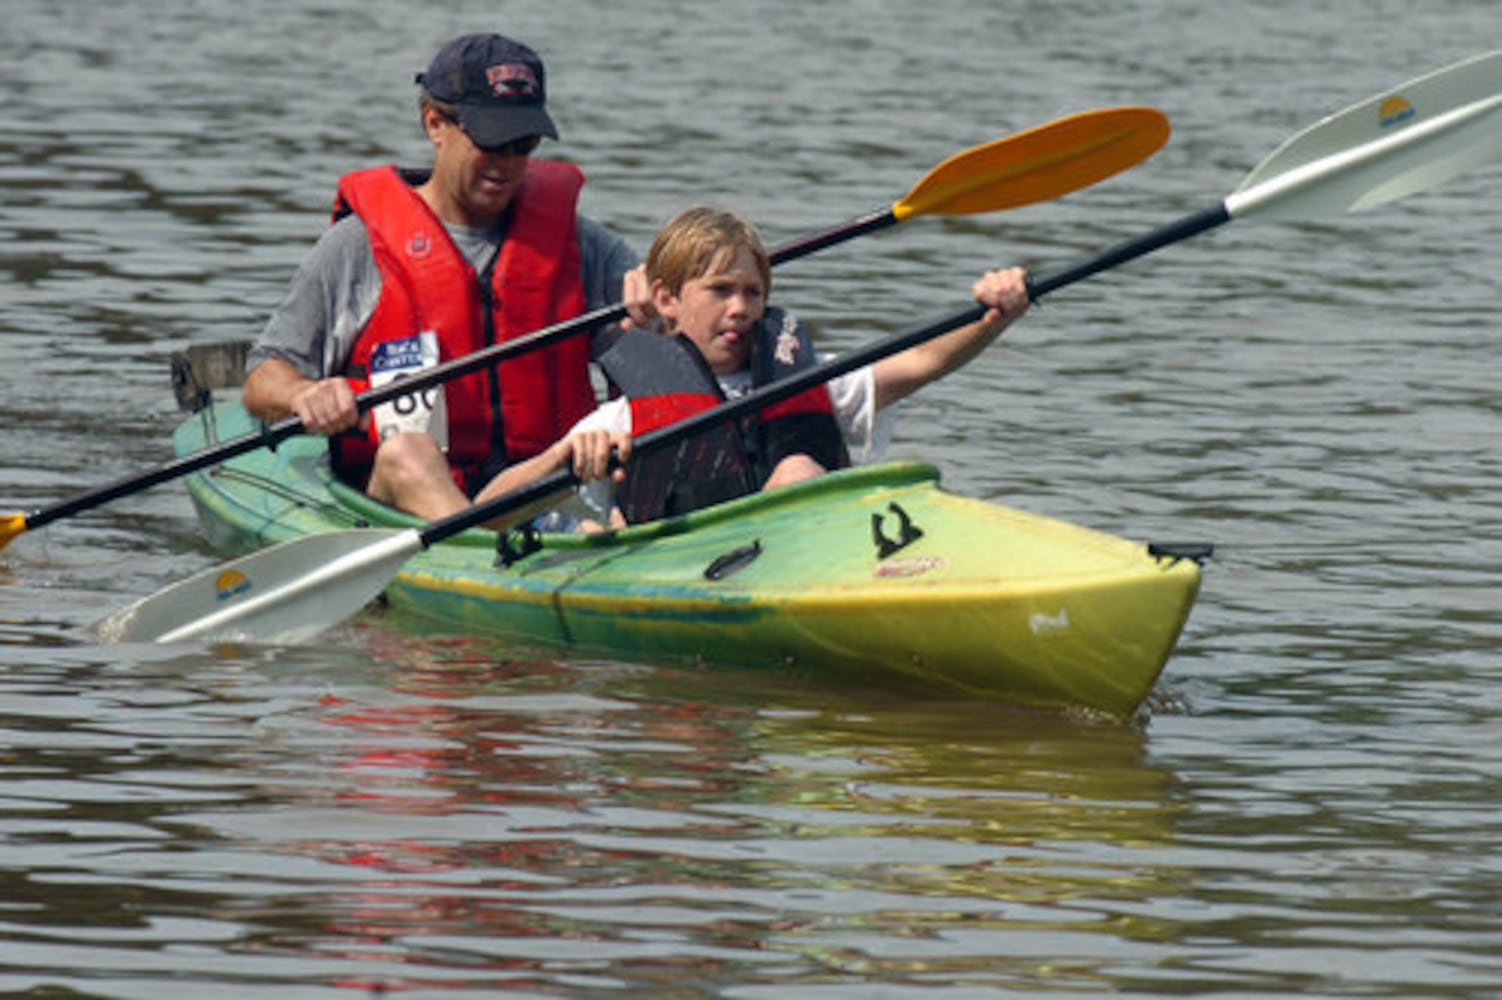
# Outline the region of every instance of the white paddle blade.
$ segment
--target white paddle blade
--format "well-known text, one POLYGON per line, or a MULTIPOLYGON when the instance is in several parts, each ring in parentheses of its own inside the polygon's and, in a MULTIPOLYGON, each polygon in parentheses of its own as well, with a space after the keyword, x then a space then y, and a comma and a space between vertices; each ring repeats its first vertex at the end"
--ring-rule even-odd
POLYGON ((273 546, 199 573, 110 615, 93 628, 101 642, 175 642, 191 640, 285 644, 300 643, 355 614, 380 594, 408 559, 424 546, 417 530, 354 529, 306 536, 273 546))
POLYGON ((1224 203, 1232 218, 1254 217, 1272 222, 1367 211, 1398 198, 1434 187, 1473 167, 1502 156, 1502 53, 1502 49, 1420 77, 1385 95, 1379 95, 1326 118, 1288 140, 1258 165, 1224 203))

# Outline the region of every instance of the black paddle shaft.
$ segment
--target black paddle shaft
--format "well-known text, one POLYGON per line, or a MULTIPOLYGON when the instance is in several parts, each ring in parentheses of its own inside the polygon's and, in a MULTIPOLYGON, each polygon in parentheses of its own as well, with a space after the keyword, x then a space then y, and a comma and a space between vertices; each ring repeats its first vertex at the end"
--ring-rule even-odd
POLYGON ((1223 202, 1215 206, 1187 216, 1177 222, 1140 237, 1121 242, 1057 273, 1028 281, 1027 286, 1030 301, 1035 302, 1048 293, 1169 245, 1184 240, 1231 221, 1232 217, 1223 202))
MULTIPOLYGON (((634 455, 671 445, 870 364, 984 317, 987 308, 976 303, 966 310, 891 337, 865 348, 854 350, 678 422, 643 435, 632 443, 634 455)), ((1029 299, 1034 301, 1059 288, 1226 223, 1232 218, 1223 202, 1144 236, 1123 242, 1062 271, 1028 283, 1029 299)), ((424 548, 494 518, 546 499, 579 484, 572 470, 566 468, 527 486, 431 523, 419 532, 424 548)))
MULTIPOLYGON (((830 359, 787 378, 780 379, 737 398, 636 438, 633 443, 633 457, 680 442, 811 388, 983 318, 987 308, 976 303, 968 309, 830 359)), ((577 485, 579 480, 570 468, 553 473, 534 483, 433 522, 419 531, 424 548, 506 513, 523 508, 577 485)))

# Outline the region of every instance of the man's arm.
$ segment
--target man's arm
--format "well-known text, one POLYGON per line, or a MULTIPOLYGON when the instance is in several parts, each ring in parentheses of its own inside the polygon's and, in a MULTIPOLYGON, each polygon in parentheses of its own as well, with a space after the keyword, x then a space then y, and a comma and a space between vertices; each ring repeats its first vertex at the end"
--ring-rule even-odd
POLYGON ((329 434, 347 429, 359 422, 352 389, 342 377, 324 377, 328 355, 344 356, 369 317, 379 297, 380 278, 363 224, 356 216, 347 216, 325 233, 299 268, 281 302, 272 313, 251 355, 252 367, 242 390, 242 400, 249 413, 268 422, 296 415, 310 433, 329 434))
POLYGON ((310 379, 285 360, 272 357, 262 361, 250 372, 242 389, 242 400, 248 412, 259 419, 270 423, 295 414, 309 433, 327 435, 354 427, 359 418, 353 391, 344 378, 310 379))

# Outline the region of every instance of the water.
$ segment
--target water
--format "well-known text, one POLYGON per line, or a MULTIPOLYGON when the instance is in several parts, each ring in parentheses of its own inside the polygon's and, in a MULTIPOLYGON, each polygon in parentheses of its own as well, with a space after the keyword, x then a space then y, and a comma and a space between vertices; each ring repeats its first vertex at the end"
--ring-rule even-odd
MULTIPOLYGON (((368 617, 297 650, 99 648, 84 627, 104 613, 212 563, 181 489, 163 487, 14 540, 0 561, 0 994, 98 997, 445 996, 1001 997, 1024 993, 1258 996, 1502 996, 1502 684, 1502 566, 1495 267, 1502 172, 1492 166, 1367 216, 1272 227, 1238 223, 1054 295, 992 352, 909 405, 896 452, 938 461, 953 488, 1140 539, 1216 541, 1202 599, 1145 717, 1127 726, 972 704, 917 702, 800 679, 604 662, 562 662, 392 617, 368 617)), ((408 79, 445 37, 500 26, 545 52, 563 153, 587 168, 587 209, 642 248, 663 218, 693 200, 745 209, 776 243, 891 203, 950 152, 1082 109, 1144 102, 1169 114, 1176 137, 1152 162, 1085 193, 1002 215, 914 222, 784 268, 775 294, 817 321, 829 345, 849 347, 958 309, 980 268, 1020 261, 1043 271, 1216 202, 1287 135, 1348 103, 1499 44, 1494 7, 1472 1, 954 3, 550 4, 398 4, 11 0, 0 39, 0 313, 4 508, 27 509, 162 462, 175 420, 165 359, 185 343, 252 336, 318 231, 338 173, 369 162, 424 160, 408 79)))

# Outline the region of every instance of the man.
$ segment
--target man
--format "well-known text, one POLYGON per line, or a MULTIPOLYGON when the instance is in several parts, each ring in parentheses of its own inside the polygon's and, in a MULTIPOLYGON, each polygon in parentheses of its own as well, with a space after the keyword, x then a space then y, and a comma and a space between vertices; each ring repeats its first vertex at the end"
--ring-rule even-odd
POLYGON ((335 472, 375 498, 429 520, 447 515, 493 493, 485 488, 502 469, 546 449, 596 404, 588 373, 591 341, 584 335, 379 407, 362 418, 354 403, 357 392, 624 299, 641 320, 649 298, 631 249, 596 223, 575 214, 582 173, 569 163, 530 159, 541 138, 559 136, 545 105, 544 64, 530 48, 497 34, 463 36, 446 44, 419 76, 421 125, 435 149, 431 171, 418 173, 386 166, 350 173, 340 180, 333 227, 319 240, 252 351, 242 400, 253 415, 271 421, 295 414, 310 433, 330 435, 335 472))

